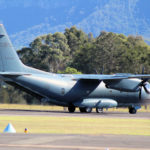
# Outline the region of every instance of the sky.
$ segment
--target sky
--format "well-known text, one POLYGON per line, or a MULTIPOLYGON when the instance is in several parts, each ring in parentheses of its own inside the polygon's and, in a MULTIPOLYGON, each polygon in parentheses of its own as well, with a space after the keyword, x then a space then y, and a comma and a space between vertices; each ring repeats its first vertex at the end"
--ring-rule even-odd
POLYGON ((38 36, 44 34, 58 32, 64 32, 65 28, 69 28, 74 25, 81 29, 87 33, 92 32, 94 36, 98 36, 102 30, 110 32, 121 33, 128 35, 132 34, 134 35, 138 34, 141 35, 147 39, 150 39, 150 9, 149 0, 0 0, 0 23, 4 24, 5 27, 15 47, 18 48, 28 45, 34 39, 38 36))
POLYGON ((95 4, 96 0, 93 4, 93 0, 84 0, 80 1, 80 0, 33 0, 0 0, 0 22, 4 24, 10 34, 12 34, 33 26, 36 25, 43 23, 50 22, 52 26, 55 25, 62 24, 65 22, 70 22, 74 24, 79 21, 80 21, 81 17, 81 16, 85 17, 85 15, 89 15, 92 11, 94 9, 90 8, 90 7, 95 4), (86 14, 84 14, 84 10, 80 10, 78 12, 77 6, 79 9, 86 4, 87 1, 88 1, 89 4, 91 3, 93 5, 86 5, 88 6, 84 7, 89 10, 86 14), (75 10, 76 12, 76 16, 72 16, 72 15, 75 10))

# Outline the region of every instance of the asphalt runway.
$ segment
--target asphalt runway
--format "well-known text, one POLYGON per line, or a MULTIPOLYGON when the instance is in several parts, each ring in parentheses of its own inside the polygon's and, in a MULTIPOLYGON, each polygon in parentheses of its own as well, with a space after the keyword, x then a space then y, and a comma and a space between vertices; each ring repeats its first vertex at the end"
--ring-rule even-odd
MULTIPOLYGON (((47 149, 54 150, 136 150, 150 150, 150 136, 144 136, 124 135, 75 135, 71 134, 67 135, 61 134, 29 134, 31 133, 23 134, 9 134, 1 133, 0 136, 0 150, 33 150, 49 150, 47 149)), ((98 117, 96 118, 105 117, 114 118, 112 117, 121 118, 135 118, 150 119, 150 113, 143 113, 139 112, 136 114, 132 115, 126 112, 106 112, 98 114, 94 112, 92 113, 81 113, 77 112, 75 113, 71 113, 60 111, 34 111, 8 110, 0 110, 0 114, 1 116, 10 115, 15 116, 13 115, 26 116, 55 116, 62 117, 60 116, 75 117, 98 117)))
POLYGON ((93 117, 100 118, 98 117, 102 118, 100 117, 109 118, 140 118, 145 119, 143 118, 150 119, 150 112, 138 112, 135 114, 130 114, 127 112, 119 112, 111 111, 113 112, 107 111, 102 112, 104 113, 98 113, 94 112, 90 113, 79 113, 81 112, 70 113, 66 111, 48 111, 32 110, 12 110, 0 109, 0 115, 8 115, 25 116, 23 115, 28 116, 28 115, 37 116, 54 116, 63 117, 61 116, 70 117, 93 117))
POLYGON ((118 135, 101 135, 97 136, 91 135, 68 135, 48 134, 0 134, 0 150, 27 150, 25 149, 32 150, 45 150, 49 149, 56 150, 136 150, 149 150, 150 148, 150 137, 148 136, 138 136, 118 135))

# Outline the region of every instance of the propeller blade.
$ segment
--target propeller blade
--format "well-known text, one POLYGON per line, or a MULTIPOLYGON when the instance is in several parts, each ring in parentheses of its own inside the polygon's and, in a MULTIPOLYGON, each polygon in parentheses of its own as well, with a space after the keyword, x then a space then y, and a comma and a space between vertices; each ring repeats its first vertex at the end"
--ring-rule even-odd
POLYGON ((141 94, 142 86, 139 91, 139 100, 141 100, 141 94))

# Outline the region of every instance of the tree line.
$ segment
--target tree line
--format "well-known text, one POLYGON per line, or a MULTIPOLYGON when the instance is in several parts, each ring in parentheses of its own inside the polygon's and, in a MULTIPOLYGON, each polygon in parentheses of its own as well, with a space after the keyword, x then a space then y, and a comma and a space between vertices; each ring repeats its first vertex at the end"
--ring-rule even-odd
MULTIPOLYGON (((143 65, 145 69, 145 73, 150 73, 150 45, 146 44, 141 36, 134 36, 132 35, 126 36, 122 34, 117 34, 115 33, 102 31, 98 37, 93 37, 92 33, 87 34, 73 26, 73 27, 65 29, 64 33, 57 32, 53 34, 49 34, 40 36, 35 39, 28 46, 16 51, 23 63, 29 66, 49 72, 58 73, 72 73, 79 74, 83 73, 90 74, 99 74, 103 72, 104 74, 123 73, 141 73, 143 65)), ((30 95, 23 92, 8 85, 6 86, 1 86, 0 95, 0 103, 26 103, 31 104, 36 103, 36 104, 41 102, 30 95)))

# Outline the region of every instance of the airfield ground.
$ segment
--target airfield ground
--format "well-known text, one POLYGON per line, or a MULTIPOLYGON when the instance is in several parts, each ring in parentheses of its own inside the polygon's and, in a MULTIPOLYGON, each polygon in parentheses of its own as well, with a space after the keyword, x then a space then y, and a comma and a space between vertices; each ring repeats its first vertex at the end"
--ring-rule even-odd
POLYGON ((86 150, 105 150, 109 147, 109 150, 133 150, 137 149, 142 150, 150 150, 150 112, 139 112, 134 115, 128 114, 127 112, 115 111, 107 111, 102 114, 98 114, 94 112, 89 114, 82 114, 78 112, 74 113, 69 113, 62 110, 24 110, 0 109, 0 149, 7 150, 7 149, 16 150, 24 150, 26 149, 31 150, 40 149, 38 150, 52 149, 56 149, 67 150, 65 149, 73 150, 77 150, 81 149, 86 150), (17 134, 8 134, 2 133, 5 127, 10 121, 17 131, 17 134), (24 128, 28 128, 28 132, 26 135, 24 132, 24 128))
MULTIPOLYGON (((47 111, 51 110, 49 111, 63 111, 64 113, 64 110, 67 111, 67 108, 62 107, 58 106, 42 105, 34 105, 18 104, 0 104, 0 109, 4 109, 7 110, 5 109, 11 110, 9 109, 14 110, 37 110, 41 111, 40 110, 44 111, 48 110, 47 111)), ((127 107, 126 109, 122 108, 124 109, 119 108, 119 109, 114 108, 110 108, 109 110, 108 108, 108 111, 119 112, 128 112, 128 111, 127 107)), ((137 111, 140 112, 150 112, 150 105, 148 105, 146 110, 144 106, 142 106, 142 108, 137 111)), ((78 108, 77 111, 79 111, 78 108)), ((95 111, 95 109, 92 110, 95 111)))
POLYGON ((150 138, 147 136, 141 136, 121 135, 93 135, 80 135, 72 134, 66 135, 68 134, 1 134, 0 137, 0 150, 28 150, 79 150, 108 150, 107 147, 110 150, 149 150, 150 146, 150 142, 149 144, 150 138))

